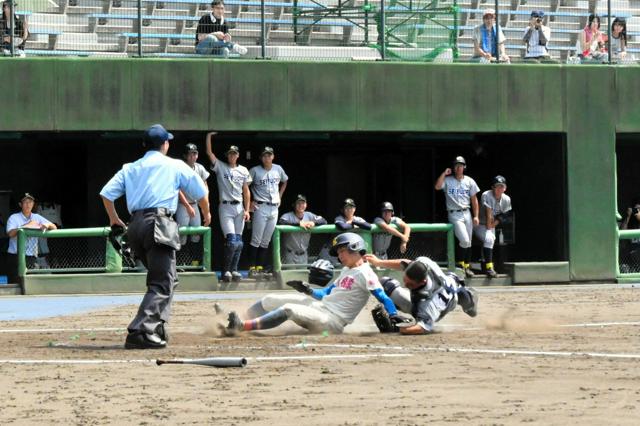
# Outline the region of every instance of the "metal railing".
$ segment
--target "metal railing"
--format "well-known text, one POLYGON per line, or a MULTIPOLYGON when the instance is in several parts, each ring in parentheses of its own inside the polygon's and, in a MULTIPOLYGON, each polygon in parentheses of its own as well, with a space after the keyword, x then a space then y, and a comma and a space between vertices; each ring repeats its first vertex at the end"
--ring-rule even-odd
POLYGON ((640 279, 640 229, 635 229, 633 230, 618 230, 618 244, 616 248, 617 254, 617 278, 623 278, 640 279), (630 244, 632 240, 638 240, 637 249, 630 244))
MULTIPOLYGON (((524 30, 531 24, 532 12, 543 12, 539 22, 550 29, 551 37, 546 46, 551 59, 568 63, 636 63, 635 56, 640 50, 640 2, 636 0, 328 0, 226 0, 225 5, 225 21, 232 39, 228 49, 216 48, 208 54, 196 54, 196 31, 200 18, 211 13, 211 0, 32 0, 15 7, 13 0, 8 0, 12 12, 5 22, 5 36, 10 37, 11 43, 5 45, 6 55, 28 55, 135 57, 149 56, 214 58, 221 57, 266 58, 280 60, 392 60, 450 62, 459 60, 491 63, 479 56, 473 45, 484 23, 483 16, 490 8, 494 10, 496 34, 504 33, 504 48, 511 63, 527 57, 527 44, 523 39, 524 30), (601 38, 593 53, 585 56, 580 41, 593 15, 599 17, 601 38), (612 35, 615 18, 626 19, 626 56, 622 56, 617 47, 619 38, 612 35), (29 34, 25 44, 20 43, 22 35, 6 30, 15 27, 15 19, 27 25, 29 34), (247 49, 234 49, 235 44, 247 49), (13 42, 15 36, 21 45, 13 42)), ((498 57, 493 63, 507 63, 498 57)), ((495 44, 499 37, 489 37, 495 44)))
MULTIPOLYGON (((26 274, 39 273, 84 273, 107 272, 125 272, 141 270, 134 267, 123 267, 121 258, 107 238, 112 230, 108 227, 97 227, 95 228, 82 228, 49 230, 45 231, 28 229, 19 229, 17 235, 18 276, 23 278, 26 274), (48 267, 28 268, 26 258, 27 239, 32 237, 47 238, 49 242, 48 267), (54 245, 51 240, 70 240, 74 239, 66 245, 54 245)), ((184 260, 185 256, 180 256, 181 251, 177 252, 177 267, 181 270, 188 270, 211 271, 211 227, 179 227, 180 235, 201 235, 201 259, 197 259, 198 266, 191 265, 193 259, 184 260)))
MULTIPOLYGON (((400 257, 412 259, 419 256, 439 257, 438 254, 442 254, 444 258, 435 260, 445 264, 449 270, 455 270, 455 244, 453 228, 451 224, 438 223, 434 224, 425 224, 418 223, 409 225, 411 228, 411 240, 410 247, 414 246, 406 253, 401 255, 397 252, 393 252, 393 244, 389 251, 390 258, 396 258, 400 257), (437 249, 429 248, 425 245, 418 244, 414 241, 422 235, 427 239, 433 240, 433 233, 445 235, 445 241, 436 240, 437 249)), ((283 269, 296 268, 306 268, 308 264, 302 265, 282 264, 281 242, 283 233, 299 233, 304 232, 314 235, 336 235, 344 232, 332 225, 324 225, 315 227, 308 230, 297 226, 277 225, 272 239, 273 255, 272 263, 274 272, 278 272, 283 269)), ((367 244, 368 252, 372 252, 372 234, 387 232, 374 224, 372 230, 358 230, 352 231, 361 235, 367 244)), ((315 243, 315 248, 310 245, 309 254, 309 261, 318 257, 320 244, 315 243)), ((330 239, 326 239, 325 246, 330 243, 330 239)))

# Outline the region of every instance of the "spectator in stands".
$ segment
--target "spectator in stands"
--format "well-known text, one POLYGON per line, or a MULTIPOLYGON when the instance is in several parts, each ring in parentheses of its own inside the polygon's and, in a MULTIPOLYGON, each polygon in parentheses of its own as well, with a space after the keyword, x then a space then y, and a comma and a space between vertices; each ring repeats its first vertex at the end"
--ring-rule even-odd
MULTIPOLYGON (((11 36, 13 32, 13 41, 15 49, 14 53, 18 56, 23 57, 25 56, 24 48, 29 34, 27 22, 14 14, 14 31, 11 30, 11 18, 10 1, 4 1, 2 5, 2 19, 0 19, 0 31, 2 35, 2 41, 1 46, 3 55, 7 56, 11 54, 11 36)), ((18 5, 14 1, 14 8, 18 5)))
POLYGON ((535 10, 531 12, 529 26, 525 29, 523 39, 526 46, 525 61, 534 62, 538 63, 543 62, 557 62, 550 58, 549 52, 547 47, 551 34, 551 29, 543 24, 544 11, 540 10, 536 11, 535 10))
MULTIPOLYGON (((52 230, 57 229, 56 225, 40 215, 32 212, 35 205, 35 197, 29 193, 25 193, 22 197, 20 203, 21 211, 10 216, 7 222, 6 232, 10 239, 9 246, 7 251, 9 256, 9 282, 14 283, 18 283, 18 257, 17 236, 19 228, 42 230, 52 230)), ((26 242, 25 251, 27 268, 34 268, 36 264, 38 251, 38 237, 29 237, 26 242)))
POLYGON ((495 11, 492 9, 486 9, 483 13, 483 23, 475 27, 473 32, 474 52, 473 61, 482 61, 482 57, 488 61, 495 62, 499 52, 500 61, 510 62, 510 59, 505 52, 505 48, 504 44, 506 39, 501 29, 496 29, 495 11), (495 41, 497 36, 498 43, 497 50, 495 41))
POLYGON ((617 60, 625 59, 627 52, 626 53, 627 42, 627 35, 626 20, 623 18, 616 17, 612 23, 610 46, 612 57, 617 60))
POLYGON ((588 22, 579 37, 579 47, 578 56, 582 58, 583 61, 600 62, 608 59, 605 36, 600 30, 601 22, 600 17, 594 14, 590 14, 588 20, 588 22))
MULTIPOLYGON (((307 251, 309 244, 311 234, 307 232, 296 232, 294 233, 286 232, 282 234, 282 250, 281 255, 284 263, 289 264, 308 264, 308 255, 307 251)), ((307 230, 319 225, 324 225, 328 223, 323 217, 307 211, 307 199, 303 194, 298 194, 293 205, 293 210, 282 215, 279 220, 278 224, 283 225, 298 226, 307 230)))
POLYGON ((199 21, 196 31, 196 53, 204 55, 215 55, 224 57, 228 57, 230 52, 233 52, 242 55, 247 54, 247 49, 239 44, 231 42, 231 36, 229 33, 229 28, 224 18, 225 8, 223 0, 213 0, 211 4, 212 11, 202 16, 199 21))

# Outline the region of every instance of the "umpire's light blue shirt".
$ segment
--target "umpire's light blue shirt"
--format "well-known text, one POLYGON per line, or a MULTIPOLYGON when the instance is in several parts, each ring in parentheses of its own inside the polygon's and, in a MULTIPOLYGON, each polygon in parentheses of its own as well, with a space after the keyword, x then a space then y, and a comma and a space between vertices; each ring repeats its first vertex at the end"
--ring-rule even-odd
POLYGON ((158 151, 152 150, 146 153, 144 157, 133 163, 125 164, 101 190, 100 195, 109 200, 114 201, 126 193, 127 207, 130 213, 139 210, 149 208, 165 208, 175 213, 177 207, 179 190, 183 190, 192 199, 198 200, 207 195, 207 190, 201 177, 183 161, 170 158, 158 151))

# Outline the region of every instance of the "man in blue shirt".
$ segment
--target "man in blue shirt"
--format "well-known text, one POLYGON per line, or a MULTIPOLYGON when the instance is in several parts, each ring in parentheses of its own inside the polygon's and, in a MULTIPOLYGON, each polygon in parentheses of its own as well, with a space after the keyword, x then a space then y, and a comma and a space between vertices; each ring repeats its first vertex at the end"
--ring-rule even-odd
POLYGON ((170 316, 172 299, 176 283, 176 263, 175 252, 180 249, 178 226, 172 217, 176 212, 180 190, 197 201, 203 213, 204 226, 209 226, 211 219, 207 189, 199 175, 184 162, 167 157, 169 142, 174 137, 162 125, 156 124, 145 130, 143 145, 147 151, 143 157, 135 162, 126 164, 111 179, 100 192, 111 226, 126 227, 115 210, 114 201, 126 194, 127 207, 132 216, 127 232, 130 245, 147 269, 147 291, 140 305, 137 315, 129 325, 124 348, 133 349, 165 348, 167 342, 167 333, 165 325, 170 316))

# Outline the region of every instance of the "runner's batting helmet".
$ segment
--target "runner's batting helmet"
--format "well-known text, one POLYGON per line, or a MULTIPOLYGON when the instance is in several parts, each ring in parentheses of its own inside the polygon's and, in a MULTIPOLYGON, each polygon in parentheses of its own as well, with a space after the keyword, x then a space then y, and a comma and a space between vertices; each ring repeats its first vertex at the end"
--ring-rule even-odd
POLYGON ((330 256, 337 256, 337 251, 339 247, 346 246, 349 250, 354 252, 358 252, 363 256, 366 252, 366 246, 365 242, 362 237, 354 233, 348 232, 339 235, 333 239, 332 244, 330 251, 330 256))

